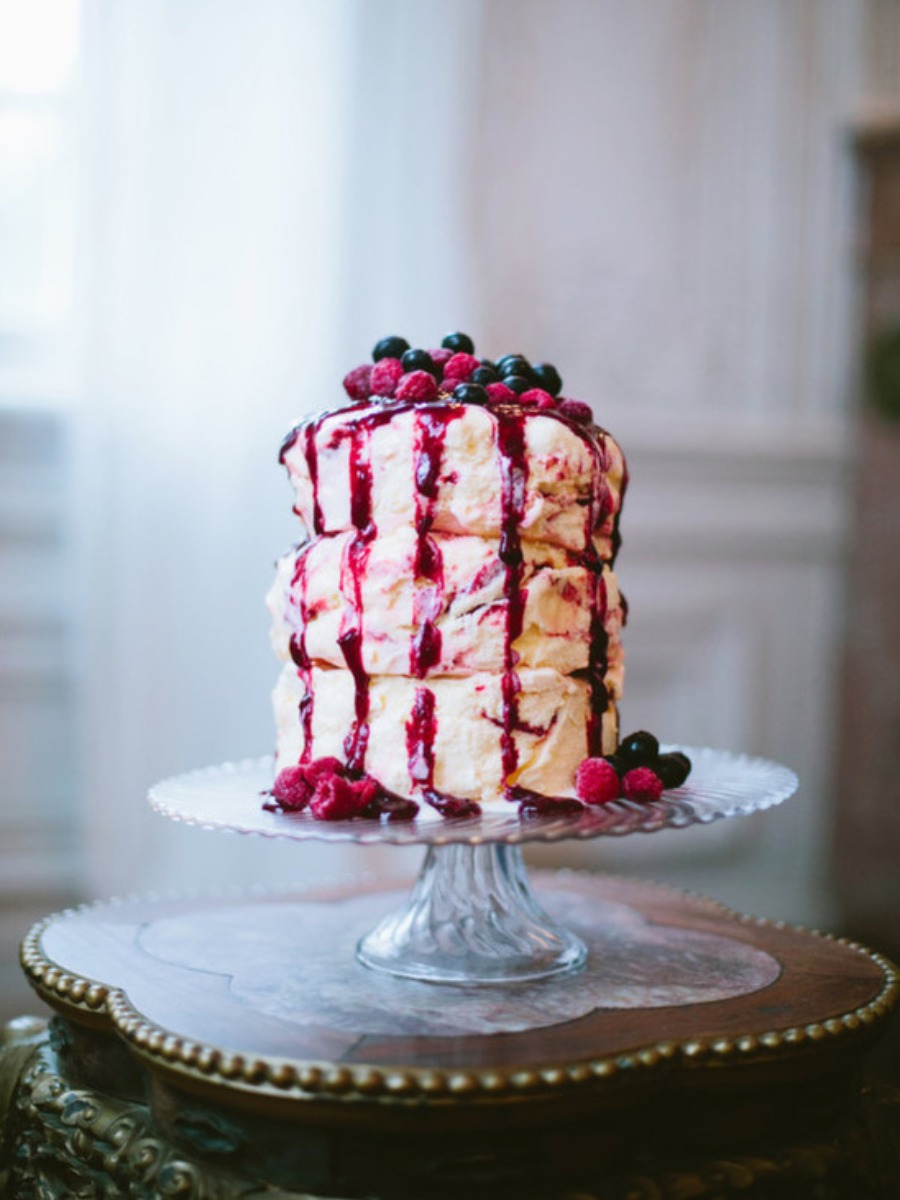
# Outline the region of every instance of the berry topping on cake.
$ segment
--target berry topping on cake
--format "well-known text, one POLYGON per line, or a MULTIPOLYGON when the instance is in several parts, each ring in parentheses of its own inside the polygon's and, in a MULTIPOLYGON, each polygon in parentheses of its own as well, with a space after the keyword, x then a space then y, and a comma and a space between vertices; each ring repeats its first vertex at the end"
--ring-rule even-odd
POLYGON ((456 352, 444 366, 444 379, 455 378, 462 382, 469 380, 475 371, 480 368, 479 360, 473 355, 463 352, 456 352))
POLYGON ((474 354, 474 344, 472 339, 464 333, 460 332, 451 332, 444 337, 441 344, 443 348, 449 349, 454 352, 462 352, 468 354, 474 354))
POLYGON ((475 369, 470 377, 470 381, 485 386, 498 380, 498 375, 494 367, 484 362, 475 369))
POLYGON ((476 383, 462 383, 454 388, 453 393, 454 399, 463 403, 484 404, 488 402, 488 394, 485 388, 476 383))
POLYGON ((690 773, 692 765, 688 756, 680 752, 672 752, 660 755, 655 769, 666 789, 680 787, 686 780, 690 773))
POLYGON ((322 757, 303 764, 284 768, 277 776, 270 793, 283 809, 290 811, 298 811, 304 809, 310 802, 319 780, 343 771, 342 764, 334 757, 322 757))
POLYGON ((366 401, 371 394, 370 379, 373 368, 368 363, 352 369, 343 379, 343 387, 350 398, 357 401, 366 401))
POLYGON ((339 759, 328 756, 285 768, 279 772, 270 793, 283 811, 297 812, 307 808, 316 820, 329 821, 352 819, 360 817, 377 820, 383 817, 389 822, 413 820, 420 807, 414 800, 386 792, 371 775, 352 775, 339 759))
POLYGON ((547 363, 536 363, 531 368, 531 372, 539 385, 554 396, 558 396, 562 388, 562 380, 554 365, 547 363))
POLYGON ((593 414, 590 406, 581 401, 573 399, 564 399, 559 402, 557 410, 562 415, 579 424, 588 425, 593 424, 593 414))
POLYGON ((656 773, 648 767, 640 766, 627 771, 622 778, 622 791, 626 798, 635 802, 644 803, 660 799, 663 789, 662 782, 656 773))
POLYGON ((496 367, 502 378, 513 375, 521 375, 530 378, 531 374, 530 364, 525 356, 518 354, 509 354, 501 357, 496 363, 496 367))
POLYGON ((433 362, 442 369, 452 356, 453 357, 454 351, 445 347, 430 349, 428 352, 433 362))
POLYGON ((531 387, 520 395, 520 402, 524 405, 535 407, 542 409, 556 409, 556 401, 553 396, 543 389, 531 387))
POLYGON ((531 378, 527 376, 518 374, 509 374, 504 376, 503 381, 508 388, 518 395, 522 395, 533 387, 531 378))
POLYGON ((362 815, 365 810, 377 796, 378 784, 368 776, 358 780, 351 780, 335 772, 321 775, 316 781, 310 804, 311 813, 317 820, 330 821, 349 819, 362 815))
POLYGON ((585 803, 591 805, 601 805, 616 800, 620 794, 620 781, 618 773, 612 763, 603 757, 586 758, 577 769, 575 780, 577 796, 585 803))
POLYGON ((373 349, 372 354, 373 361, 377 362, 384 358, 393 358, 400 359, 409 348, 409 344, 403 337, 389 336, 380 340, 373 349))
POLYGON ((432 359, 426 350, 420 349, 408 349, 401 357, 401 362, 405 372, 410 373, 417 371, 426 371, 436 378, 440 378, 441 368, 432 359))
POLYGON ((620 744, 616 751, 616 758, 623 770, 627 771, 634 767, 655 767, 659 754, 659 746, 658 739, 651 733, 641 730, 628 735, 620 744))
POLYGON ((399 359, 392 357, 380 359, 372 368, 369 383, 371 395, 390 398, 395 395, 396 388, 404 373, 404 369, 399 359))
POLYGON ((493 403, 500 404, 506 404, 515 403, 518 398, 515 392, 501 382, 487 384, 485 389, 489 398, 493 403))
POLYGON ((313 784, 308 778, 306 768, 302 766, 286 767, 278 773, 271 790, 271 794, 281 807, 288 811, 299 811, 307 806, 311 797, 313 789, 313 784))
POLYGON ((434 399, 438 394, 438 386, 433 374, 425 370, 417 369, 401 377, 394 394, 397 399, 426 401, 434 399))

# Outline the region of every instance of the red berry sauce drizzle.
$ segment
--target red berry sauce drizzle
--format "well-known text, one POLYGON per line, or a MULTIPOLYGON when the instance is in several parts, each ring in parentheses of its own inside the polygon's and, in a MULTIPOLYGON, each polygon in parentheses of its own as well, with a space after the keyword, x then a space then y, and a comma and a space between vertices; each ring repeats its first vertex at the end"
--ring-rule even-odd
MULTIPOLYGON (((439 486, 447 427, 464 412, 462 405, 430 404, 416 411, 415 478, 417 497, 414 610, 413 619, 414 632, 410 650, 410 673, 421 681, 441 659, 441 634, 435 622, 442 609, 444 586, 443 562, 439 544, 431 535, 439 486)), ((434 744, 437 732, 434 692, 425 686, 417 689, 410 719, 406 726, 409 778, 420 786, 423 798, 445 817, 472 817, 480 815, 480 807, 473 801, 438 791, 434 786, 434 744)))
POLYGON ((523 631, 524 598, 521 586, 524 562, 519 529, 523 518, 528 469, 524 443, 524 421, 522 413, 497 412, 497 442, 500 456, 501 492, 501 527, 499 555, 504 567, 504 594, 506 605, 506 620, 504 640, 504 667, 501 687, 502 709, 501 757, 504 780, 514 774, 518 765, 518 751, 514 735, 519 727, 518 697, 520 686, 516 668, 518 656, 512 647, 523 631))
POLYGON ((297 559, 291 586, 292 595, 299 591, 299 611, 300 623, 299 630, 291 636, 289 647, 291 657, 296 666, 303 685, 303 695, 299 704, 300 721, 303 735, 303 746, 300 763, 310 762, 312 751, 312 727, 314 704, 314 691, 312 683, 312 666, 306 646, 307 609, 306 604, 307 580, 305 554, 301 552, 297 559))
MULTIPOLYGON (((521 723, 518 711, 519 682, 515 669, 517 655, 512 646, 522 632, 524 605, 521 584, 523 560, 519 530, 524 514, 524 500, 527 481, 527 459, 524 446, 524 413, 498 411, 498 444, 501 460, 503 510, 500 555, 506 569, 505 588, 507 611, 504 652, 502 761, 505 779, 509 779, 519 765, 514 733, 533 730, 521 723)), ((588 679, 591 697, 587 730, 588 756, 602 754, 602 719, 609 702, 605 679, 608 664, 607 593, 602 573, 604 565, 592 537, 607 515, 610 495, 603 481, 606 464, 602 445, 584 426, 551 409, 542 409, 542 415, 556 417, 576 433, 588 448, 593 461, 591 498, 585 513, 585 564, 592 574, 588 679)), ((536 815, 574 813, 582 809, 581 801, 565 797, 547 796, 518 785, 504 785, 508 800, 518 801, 524 813, 536 815)), ((615 519, 616 535, 618 530, 618 513, 615 519)), ((613 560, 617 548, 614 537, 613 560)))
POLYGON ((445 405, 440 407, 431 406, 416 412, 415 482, 417 491, 416 546, 414 567, 416 579, 413 619, 414 632, 410 650, 410 672, 415 678, 423 679, 441 658, 441 635, 436 623, 442 607, 444 583, 443 562, 439 545, 431 535, 434 520, 447 425, 462 415, 463 407, 445 405))
POLYGON ((341 592, 350 598, 350 605, 345 612, 338 643, 354 682, 354 721, 344 743, 345 760, 349 771, 360 772, 364 769, 369 733, 369 677, 363 662, 363 610, 361 586, 376 529, 372 520, 372 475, 369 448, 373 423, 360 421, 354 428, 349 445, 349 463, 351 490, 350 504, 351 520, 356 532, 346 548, 341 567, 341 592))

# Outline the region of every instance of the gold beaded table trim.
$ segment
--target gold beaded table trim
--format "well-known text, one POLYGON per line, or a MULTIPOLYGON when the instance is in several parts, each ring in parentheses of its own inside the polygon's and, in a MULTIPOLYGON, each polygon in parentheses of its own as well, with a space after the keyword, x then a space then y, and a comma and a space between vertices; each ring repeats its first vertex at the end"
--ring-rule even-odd
MULTIPOLYGON (((259 1095, 315 1100, 425 1102, 524 1099, 644 1078, 677 1067, 721 1066, 761 1062, 826 1043, 839 1045, 865 1035, 888 1016, 900 1000, 900 973, 886 957, 850 940, 782 922, 745 916, 710 898, 695 895, 709 910, 745 927, 791 931, 846 948, 876 965, 882 977, 882 987, 870 1001, 850 1011, 827 1019, 729 1037, 665 1039, 629 1048, 627 1052, 538 1068, 456 1069, 378 1066, 247 1056, 177 1036, 138 1013, 123 990, 70 973, 44 955, 41 945, 42 932, 54 921, 126 901, 98 902, 52 915, 35 925, 23 940, 20 957, 23 969, 39 996, 59 1012, 97 1028, 111 1027, 149 1064, 189 1081, 208 1084, 217 1082, 259 1095)), ((693 895, 682 890, 652 885, 683 899, 693 895)))

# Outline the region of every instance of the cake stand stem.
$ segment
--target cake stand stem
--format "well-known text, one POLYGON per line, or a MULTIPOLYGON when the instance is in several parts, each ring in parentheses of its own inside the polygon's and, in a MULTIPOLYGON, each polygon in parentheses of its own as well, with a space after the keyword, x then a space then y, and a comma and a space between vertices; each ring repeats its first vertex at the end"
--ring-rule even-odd
POLYGON ((561 927, 543 910, 532 892, 520 847, 497 843, 477 845, 447 845, 428 848, 419 877, 404 906, 389 915, 358 944, 357 956, 366 967, 425 982, 453 984, 485 984, 531 980, 579 969, 586 962, 587 949, 578 937, 561 927))

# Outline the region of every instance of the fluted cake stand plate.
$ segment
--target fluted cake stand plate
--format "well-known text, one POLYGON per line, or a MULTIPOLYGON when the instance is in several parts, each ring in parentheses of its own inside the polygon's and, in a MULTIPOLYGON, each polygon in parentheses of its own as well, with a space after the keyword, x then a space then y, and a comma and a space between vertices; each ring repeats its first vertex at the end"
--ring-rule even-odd
POLYGON ((680 828, 761 810, 779 804, 791 796, 797 788, 797 777, 791 770, 769 760, 710 749, 664 746, 663 751, 682 749, 693 763, 691 775, 682 787, 665 792, 659 801, 639 804, 621 800, 573 814, 520 818, 517 805, 485 811, 478 818, 446 819, 423 803, 415 821, 362 820, 316 821, 308 812, 288 813, 266 811, 262 806, 274 777, 273 757, 249 759, 194 771, 156 783, 148 795, 152 807, 164 817, 201 827, 278 838, 374 843, 477 846, 487 843, 515 844, 655 832, 664 828, 680 828))
POLYGON ((766 760, 707 749, 686 748, 694 766, 688 782, 654 802, 638 804, 623 800, 557 816, 520 817, 517 806, 484 812, 479 818, 446 819, 425 806, 412 822, 358 820, 319 822, 308 813, 271 812, 263 805, 273 781, 274 763, 269 757, 203 769, 158 783, 150 792, 150 803, 162 816, 204 828, 282 838, 429 846, 420 875, 406 901, 388 914, 357 944, 357 960, 372 970, 420 982, 468 986, 528 982, 583 969, 589 956, 587 942, 550 915, 532 892, 519 843, 628 834, 682 827, 764 809, 787 799, 796 790, 797 778, 789 769, 766 760))

